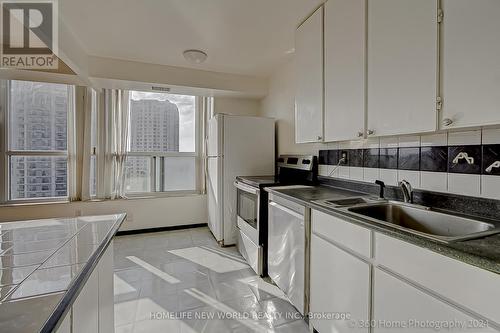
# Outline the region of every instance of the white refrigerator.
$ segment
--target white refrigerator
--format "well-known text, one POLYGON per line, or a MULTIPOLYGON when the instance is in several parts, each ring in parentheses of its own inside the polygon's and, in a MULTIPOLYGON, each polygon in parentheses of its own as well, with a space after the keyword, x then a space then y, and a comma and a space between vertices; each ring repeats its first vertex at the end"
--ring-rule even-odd
POLYGON ((209 227, 219 244, 224 246, 236 244, 236 190, 233 184, 236 176, 247 176, 274 175, 275 155, 275 128, 274 119, 248 116, 237 116, 221 114, 217 114, 208 122, 207 141, 207 153, 208 157, 207 168, 208 221, 209 227))

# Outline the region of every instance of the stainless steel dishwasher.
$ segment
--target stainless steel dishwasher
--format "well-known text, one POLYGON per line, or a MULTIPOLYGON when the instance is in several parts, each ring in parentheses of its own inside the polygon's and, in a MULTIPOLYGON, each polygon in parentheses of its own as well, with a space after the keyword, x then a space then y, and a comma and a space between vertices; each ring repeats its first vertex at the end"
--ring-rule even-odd
POLYGON ((275 284, 286 294, 290 301, 297 309, 303 315, 308 313, 309 303, 309 252, 310 230, 310 210, 304 206, 269 193, 269 203, 268 226, 269 230, 268 239, 268 274, 275 284))

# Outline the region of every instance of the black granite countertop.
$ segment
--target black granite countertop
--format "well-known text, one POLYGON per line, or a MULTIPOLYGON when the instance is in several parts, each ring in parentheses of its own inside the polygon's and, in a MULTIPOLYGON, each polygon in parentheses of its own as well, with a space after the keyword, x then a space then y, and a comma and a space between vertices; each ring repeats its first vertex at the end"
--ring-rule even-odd
POLYGON ((17 332, 21 333, 42 332, 53 332, 74 301, 122 223, 126 217, 125 213, 116 215, 89 216, 0 223, 0 332, 17 332))
POLYGON ((332 199, 356 196, 374 196, 363 192, 358 192, 342 188, 323 185, 318 186, 298 188, 266 188, 268 192, 326 213, 340 217, 349 222, 364 226, 376 231, 399 239, 475 266, 500 274, 500 234, 477 239, 450 243, 444 243, 431 240, 427 238, 406 232, 351 215, 338 209, 325 207, 314 203, 314 201, 324 199, 332 199))

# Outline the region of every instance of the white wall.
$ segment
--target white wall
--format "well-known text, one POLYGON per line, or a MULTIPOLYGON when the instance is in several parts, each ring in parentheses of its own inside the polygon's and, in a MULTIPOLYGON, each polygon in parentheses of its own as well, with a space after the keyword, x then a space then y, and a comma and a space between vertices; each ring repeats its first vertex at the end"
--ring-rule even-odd
POLYGON ((240 115, 255 116, 259 114, 260 110, 260 101, 257 99, 248 98, 218 97, 214 97, 214 112, 235 115, 240 115))
POLYGON ((244 75, 231 74, 177 67, 145 63, 93 56, 89 56, 88 60, 89 66, 89 80, 99 79, 118 80, 129 82, 139 82, 160 85, 187 87, 214 90, 214 93, 221 91, 229 92, 241 94, 247 97, 259 98, 266 95, 267 89, 267 81, 263 78, 244 75))
POLYGON ((203 223, 207 223, 207 199, 206 195, 194 195, 192 196, 137 199, 91 202, 81 202, 26 205, 0 207, 0 222, 58 217, 67 217, 81 215, 91 215, 108 214, 126 212, 128 216, 120 230, 128 230, 163 227, 203 223))
POLYGON ((295 144, 295 123, 294 119, 295 115, 295 79, 296 81, 293 58, 292 60, 284 64, 277 69, 270 78, 268 83, 269 89, 268 94, 265 98, 261 100, 260 116, 271 117, 276 119, 277 129, 276 127, 277 139, 277 154, 318 154, 319 147, 325 147, 325 144, 295 144))

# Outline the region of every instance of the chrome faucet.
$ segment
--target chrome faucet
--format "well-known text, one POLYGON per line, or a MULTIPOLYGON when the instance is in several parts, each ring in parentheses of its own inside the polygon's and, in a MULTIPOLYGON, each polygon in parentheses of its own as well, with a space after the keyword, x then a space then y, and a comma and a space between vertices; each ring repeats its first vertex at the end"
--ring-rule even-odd
POLYGON ((403 193, 404 201, 406 203, 413 203, 413 189, 411 185, 408 181, 404 180, 403 180, 399 182, 399 185, 403 193))

